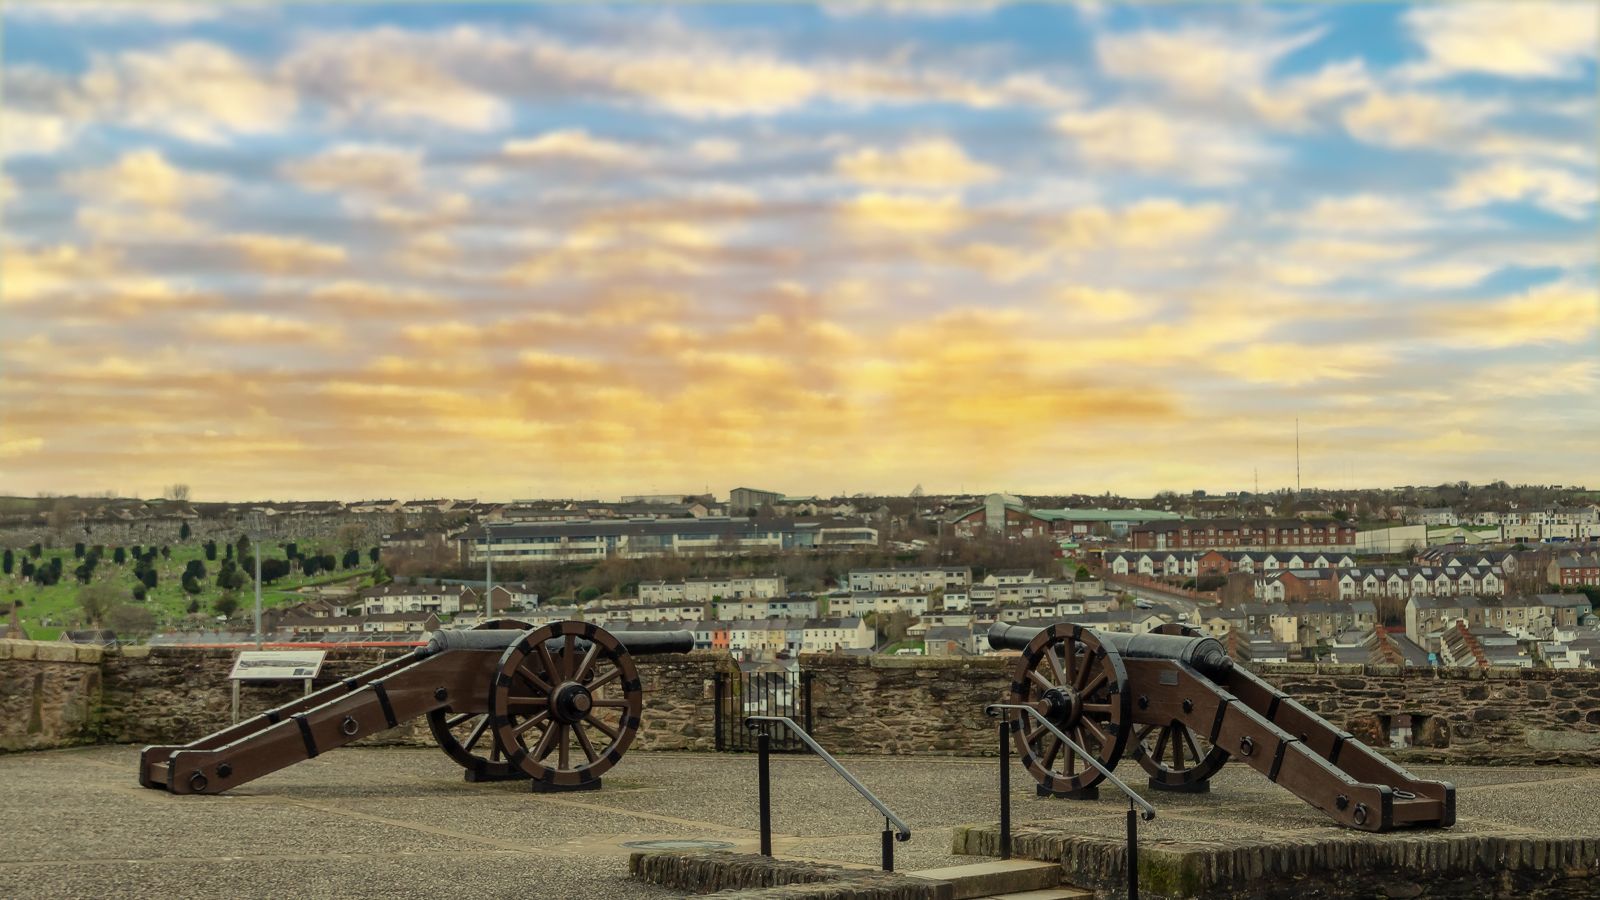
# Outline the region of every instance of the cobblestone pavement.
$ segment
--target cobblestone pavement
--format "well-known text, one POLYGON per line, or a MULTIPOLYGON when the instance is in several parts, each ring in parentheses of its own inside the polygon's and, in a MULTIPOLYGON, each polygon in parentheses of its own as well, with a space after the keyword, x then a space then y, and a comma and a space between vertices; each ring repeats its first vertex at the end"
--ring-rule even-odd
MULTIPOLYGON (((98 748, 0 755, 0 812, 6 853, 0 854, 0 897, 339 897, 538 896, 542 898, 667 897, 669 893, 626 880, 627 841, 707 839, 754 852, 757 843, 756 768, 753 755, 632 753, 606 777, 603 791, 557 795, 531 794, 524 783, 468 784, 442 752, 420 749, 341 749, 218 796, 177 796, 137 786, 137 747, 98 748)), ((970 861, 949 855, 951 826, 997 820, 996 761, 975 759, 848 757, 843 762, 913 826, 913 840, 897 846, 899 869, 910 870, 970 861)), ((1600 831, 1600 770, 1568 768, 1462 768, 1416 770, 1459 785, 1459 828, 1517 828, 1533 833, 1600 831)), ((774 830, 779 854, 875 865, 883 821, 820 761, 806 756, 773 758, 774 830)), ((1220 823, 1261 836, 1335 828, 1313 810, 1244 767, 1229 766, 1216 777, 1211 795, 1149 795, 1161 814, 1140 831, 1153 840, 1216 832, 1220 823)), ((1013 773, 1014 819, 1019 823, 1069 819, 1085 831, 1117 833, 1124 807, 1105 789, 1099 802, 1035 799, 1032 783, 1020 769, 1013 773)))

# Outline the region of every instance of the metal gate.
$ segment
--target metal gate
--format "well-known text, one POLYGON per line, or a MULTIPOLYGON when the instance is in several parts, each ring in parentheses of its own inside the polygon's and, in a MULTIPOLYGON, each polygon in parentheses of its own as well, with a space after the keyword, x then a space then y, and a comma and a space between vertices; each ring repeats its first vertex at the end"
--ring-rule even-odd
MULTIPOLYGON (((752 752, 758 748, 755 734, 743 726, 745 717, 753 715, 787 716, 802 726, 808 733, 812 731, 812 672, 760 672, 718 673, 715 685, 715 746, 717 751, 752 752)), ((777 729, 772 735, 770 749, 775 752, 806 752, 806 747, 789 729, 777 729)))

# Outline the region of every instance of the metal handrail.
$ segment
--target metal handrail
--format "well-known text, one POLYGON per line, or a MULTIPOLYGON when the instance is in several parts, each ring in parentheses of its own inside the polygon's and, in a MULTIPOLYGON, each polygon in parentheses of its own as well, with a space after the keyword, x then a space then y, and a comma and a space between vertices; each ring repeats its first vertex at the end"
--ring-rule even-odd
POLYGON ((809 748, 827 763, 853 788, 880 812, 888 822, 892 822, 897 830, 896 839, 902 842, 908 841, 911 837, 911 831, 908 825, 885 805, 880 799, 864 786, 830 754, 823 748, 802 728, 790 718, 782 716, 749 716, 744 719, 746 728, 754 729, 759 722, 774 722, 784 725, 800 738, 809 748))
POLYGON ((1096 758, 1066 735, 1033 706, 1022 704, 990 704, 985 707, 985 713, 991 717, 999 716, 998 710, 1006 709, 1023 711, 1033 716, 1065 745, 1129 798, 1130 806, 1137 805, 1141 810, 1140 816, 1146 821, 1154 820, 1157 810, 1116 776, 1096 758))

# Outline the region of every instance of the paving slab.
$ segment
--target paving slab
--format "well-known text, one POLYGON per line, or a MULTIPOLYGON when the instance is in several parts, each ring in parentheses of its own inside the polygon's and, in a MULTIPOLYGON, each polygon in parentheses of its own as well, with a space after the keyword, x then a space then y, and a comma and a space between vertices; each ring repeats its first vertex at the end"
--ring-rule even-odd
MULTIPOLYGON (((747 754, 629 753, 596 793, 533 795, 524 783, 467 784, 452 761, 433 748, 344 748, 216 796, 176 796, 136 785, 138 747, 120 746, 0 755, 0 820, 5 823, 6 852, 0 859, 0 897, 430 897, 438 896, 659 898, 683 894, 628 879, 631 842, 709 840, 747 854, 756 848, 755 757, 747 754)), ((1579 768, 1467 769, 1417 769, 1421 777, 1448 778, 1460 785, 1458 834, 1494 839, 1457 843, 1447 851, 1461 857, 1485 853, 1588 873, 1592 858, 1580 845, 1551 845, 1543 837, 1600 835, 1600 771, 1579 768)), ((901 871, 971 861, 953 852, 958 826, 997 821, 996 761, 937 757, 843 757, 842 761, 911 824, 914 838, 895 847, 901 871)), ((1353 838, 1251 771, 1225 766, 1209 795, 1147 794, 1161 813, 1140 831, 1153 853, 1230 836, 1270 846, 1301 847, 1305 839, 1343 846, 1353 838)), ((778 854, 861 869, 877 866, 882 820, 818 760, 797 756, 773 760, 774 838, 778 854)), ((1063 833, 1120 850, 1124 807, 1108 794, 1094 802, 1038 798, 1020 769, 1013 773, 1013 818, 1019 830, 1063 833)))

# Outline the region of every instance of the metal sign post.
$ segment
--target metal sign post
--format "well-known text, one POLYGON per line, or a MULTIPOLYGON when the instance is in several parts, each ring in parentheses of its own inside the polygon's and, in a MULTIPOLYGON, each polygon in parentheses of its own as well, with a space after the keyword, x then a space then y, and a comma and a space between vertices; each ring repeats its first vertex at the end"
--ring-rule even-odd
POLYGON ((229 676, 232 683, 232 709, 233 723, 239 721, 240 685, 242 681, 269 681, 302 680, 306 695, 311 693, 313 680, 320 670, 326 654, 324 650, 257 651, 241 651, 229 676))

